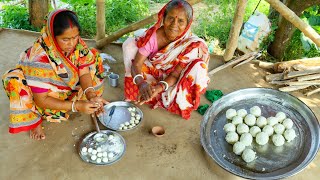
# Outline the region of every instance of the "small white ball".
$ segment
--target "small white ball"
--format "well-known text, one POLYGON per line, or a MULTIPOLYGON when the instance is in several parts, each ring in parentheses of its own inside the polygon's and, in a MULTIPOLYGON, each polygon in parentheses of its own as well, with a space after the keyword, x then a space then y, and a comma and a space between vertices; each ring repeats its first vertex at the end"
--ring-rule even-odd
POLYGON ((249 126, 254 126, 256 123, 256 118, 253 114, 250 114, 246 115, 246 116, 244 120, 245 123, 249 126))
POLYGON ((267 119, 265 117, 261 116, 259 118, 258 116, 256 123, 258 127, 263 128, 266 124, 267 126, 267 119))
POLYGON ((136 120, 135 117, 131 117, 130 121, 132 121, 136 120))
POLYGON ((254 107, 250 108, 250 114, 252 114, 257 117, 261 116, 261 109, 257 106, 252 106, 254 107))
POLYGON ((135 117, 135 113, 132 112, 131 115, 133 117, 135 117))
POLYGON ((278 118, 278 122, 281 123, 282 123, 283 120, 286 119, 286 116, 284 112, 278 112, 275 117, 278 118))
POLYGON ((226 140, 229 144, 233 144, 239 140, 239 137, 237 133, 235 132, 228 132, 225 138, 226 140))
POLYGON ((134 117, 136 117, 136 119, 140 119, 142 117, 138 114, 134 117))
POLYGON ((96 162, 99 163, 101 163, 102 159, 101 161, 101 158, 97 158, 96 162))
POLYGON ((288 118, 286 119, 281 123, 285 126, 286 129, 291 129, 293 126, 293 121, 290 119, 288 118))
POLYGON ((134 124, 135 120, 130 120, 130 124, 134 124))
POLYGON ((93 149, 92 148, 88 148, 88 152, 91 153, 92 153, 93 149))
POLYGON ((132 128, 134 127, 131 125, 128 126, 130 130, 132 128))
POLYGON ((237 129, 237 133, 240 135, 244 133, 248 133, 249 131, 249 127, 245 124, 241 123, 243 124, 239 124, 236 129, 237 129))
POLYGON ((244 109, 240 109, 237 111, 237 115, 243 118, 247 115, 247 111, 244 109))
POLYGON ((107 152, 103 152, 102 155, 103 157, 107 157, 108 155, 108 153, 107 152))
POLYGON ((264 132, 268 134, 268 136, 271 136, 273 134, 274 130, 272 126, 271 125, 267 125, 261 130, 264 132))
POLYGON ((245 149, 242 154, 242 156, 241 156, 243 160, 247 163, 254 161, 256 158, 256 152, 255 152, 251 149, 245 149))
POLYGON ((233 146, 233 152, 238 155, 242 155, 241 154, 245 149, 245 145, 241 142, 236 142, 233 146))
POLYGON ((136 111, 136 108, 134 107, 132 107, 132 111, 136 111))
POLYGON ((137 124, 140 122, 139 120, 135 120, 134 123, 137 124))
POLYGON ((243 123, 243 118, 239 116, 234 116, 232 119, 232 124, 237 125, 243 123))
POLYGON ((122 127, 117 128, 120 130, 121 130, 124 128, 122 127))
POLYGON ((285 141, 284 137, 280 134, 276 134, 272 136, 272 142, 273 142, 275 146, 282 146, 285 142, 285 141))
POLYGON ((286 131, 285 129, 284 135, 285 139, 289 142, 295 139, 296 135, 294 129, 287 129, 286 131))
POLYGON ((236 130, 236 126, 235 125, 231 123, 228 123, 224 125, 224 128, 223 128, 225 132, 229 132, 234 131, 236 130))
POLYGON ((103 154, 100 152, 98 154, 97 152, 97 157, 102 157, 103 154))
POLYGON ((127 130, 128 128, 126 125, 124 128, 123 126, 123 130, 127 130))
POLYGON ((91 160, 95 161, 97 158, 97 156, 96 155, 92 155, 91 158, 91 160))
POLYGON ((108 163, 108 158, 106 157, 105 157, 101 160, 106 163, 107 161, 108 163))
POLYGON ((114 139, 114 135, 109 135, 108 140, 110 140, 114 139))
POLYGON ((285 130, 285 126, 281 124, 277 124, 273 126, 274 130, 276 134, 283 134, 285 130))
POLYGON ((278 123, 278 118, 274 117, 271 117, 267 118, 267 121, 268 125, 273 126, 278 123))
POLYGON ((268 134, 264 132, 261 132, 257 134, 256 137, 256 143, 260 145, 264 145, 268 143, 269 139, 269 135, 268 134))
POLYGON ((125 126, 127 126, 131 124, 129 122, 125 122, 125 126))
POLYGON ((88 151, 87 147, 83 147, 81 151, 83 152, 87 152, 88 151))
POLYGON ((114 153, 110 152, 109 154, 108 152, 108 158, 111 159, 114 157, 114 153))
POLYGON ((249 131, 252 136, 255 137, 256 137, 257 133, 261 132, 261 130, 258 126, 255 126, 251 127, 249 131))
POLYGON ((132 111, 132 108, 130 107, 126 108, 129 110, 127 111, 132 111))
POLYGON ((97 154, 97 150, 93 149, 92 152, 93 155, 96 155, 97 154))
POLYGON ((253 138, 251 134, 249 133, 243 133, 240 138, 240 142, 244 143, 245 146, 250 146, 252 144, 253 138))
POLYGON ((226 117, 227 119, 231 119, 235 116, 237 115, 237 111, 234 109, 228 109, 226 112, 226 117))

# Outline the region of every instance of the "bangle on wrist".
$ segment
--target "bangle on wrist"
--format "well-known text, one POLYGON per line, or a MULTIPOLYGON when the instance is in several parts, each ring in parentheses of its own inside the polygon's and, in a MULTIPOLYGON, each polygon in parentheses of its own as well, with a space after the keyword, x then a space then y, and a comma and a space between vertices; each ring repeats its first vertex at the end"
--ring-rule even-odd
POLYGON ((167 91, 169 87, 168 83, 165 81, 159 81, 159 83, 163 84, 165 87, 164 91, 167 91))
MULTIPOLYGON (((136 82, 135 81, 137 77, 142 77, 143 79, 143 75, 142 74, 138 74, 134 76, 133 80, 133 84, 137 85, 136 84, 136 82)), ((140 82, 139 84, 141 84, 140 82)))
POLYGON ((91 87, 87 87, 83 92, 85 96, 86 94, 86 92, 90 89, 96 90, 93 88, 95 87, 89 86, 91 87))
POLYGON ((78 101, 76 100, 74 101, 72 101, 72 105, 71 108, 72 112, 78 112, 75 106, 75 103, 78 101))

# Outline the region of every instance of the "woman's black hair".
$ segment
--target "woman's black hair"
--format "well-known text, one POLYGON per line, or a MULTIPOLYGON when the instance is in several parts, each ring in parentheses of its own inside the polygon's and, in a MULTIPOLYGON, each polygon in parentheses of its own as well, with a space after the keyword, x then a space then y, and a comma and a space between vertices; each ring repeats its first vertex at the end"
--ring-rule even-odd
POLYGON ((76 26, 78 29, 80 33, 81 29, 77 16, 72 12, 68 11, 64 11, 59 13, 54 17, 53 26, 53 30, 54 36, 58 36, 64 33, 65 30, 71 27, 76 26))
POLYGON ((168 12, 175 8, 183 7, 183 8, 185 11, 187 15, 187 18, 188 24, 192 18, 193 14, 193 12, 192 8, 190 4, 184 0, 173 0, 169 2, 164 13, 164 18, 165 18, 168 12))

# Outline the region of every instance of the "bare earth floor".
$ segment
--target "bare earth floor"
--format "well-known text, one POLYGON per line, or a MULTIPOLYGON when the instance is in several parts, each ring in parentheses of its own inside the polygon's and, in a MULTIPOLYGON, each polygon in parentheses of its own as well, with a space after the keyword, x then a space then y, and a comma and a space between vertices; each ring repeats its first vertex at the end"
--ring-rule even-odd
MULTIPOLYGON (((1 83, 0 92, 0 160, 0 179, 31 179, 35 180, 48 179, 143 179, 240 179, 221 168, 207 156, 200 142, 200 124, 203 116, 194 111, 190 120, 186 121, 175 115, 169 113, 162 109, 151 110, 147 105, 140 106, 144 114, 143 124, 135 130, 121 133, 127 142, 127 150, 123 158, 118 162, 110 166, 99 167, 83 162, 77 153, 77 146, 81 138, 95 129, 89 115, 79 114, 72 114, 70 121, 59 123, 43 123, 46 134, 46 141, 36 141, 29 139, 28 133, 22 133, 14 135, 8 133, 9 102, 1 83), (156 138, 149 133, 151 126, 160 125, 165 126, 166 134, 161 138, 156 138)), ((225 94, 244 88, 255 87, 272 87, 264 79, 266 72, 252 64, 248 64, 235 69, 226 69, 215 74, 211 79, 208 89, 220 89, 225 94)), ((17 63, 19 54, 32 44, 38 34, 3 29, 0 33, 0 75, 17 63)), ((112 88, 105 82, 106 91, 103 96, 110 101, 122 100, 123 96, 123 70, 121 46, 115 45, 106 46, 102 51, 110 54, 119 61, 111 65, 112 71, 121 74, 120 87, 112 88)), ((319 179, 320 167, 320 154, 300 173, 290 178, 295 180, 302 179, 319 179)), ((320 98, 319 94, 308 98, 299 93, 292 93, 307 104, 320 120, 320 98)), ((220 59, 212 56, 209 70, 222 63, 220 59)), ((202 96, 201 103, 209 102, 202 96)), ((88 44, 94 46, 92 39, 88 44)))

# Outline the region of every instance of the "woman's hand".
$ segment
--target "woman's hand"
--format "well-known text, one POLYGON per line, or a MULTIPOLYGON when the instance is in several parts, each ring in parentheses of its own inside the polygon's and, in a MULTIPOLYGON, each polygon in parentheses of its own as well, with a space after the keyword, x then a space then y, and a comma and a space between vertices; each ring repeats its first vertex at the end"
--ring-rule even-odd
POLYGON ((97 97, 90 98, 90 102, 93 102, 99 106, 98 110, 96 112, 97 115, 104 112, 104 105, 108 104, 109 102, 103 98, 101 97, 95 96, 97 97))
POLYGON ((150 84, 145 81, 143 82, 142 83, 138 85, 139 89, 138 103, 139 102, 149 100, 152 95, 152 90, 150 84))
POLYGON ((87 114, 91 114, 96 112, 100 107, 101 106, 97 103, 85 100, 80 100, 75 102, 75 107, 77 111, 82 112, 87 114))
POLYGON ((149 101, 156 97, 157 95, 163 91, 163 87, 160 85, 155 85, 157 86, 152 86, 151 89, 152 94, 151 95, 149 98, 150 99, 144 99, 139 102, 139 105, 145 104, 144 103, 149 101))

